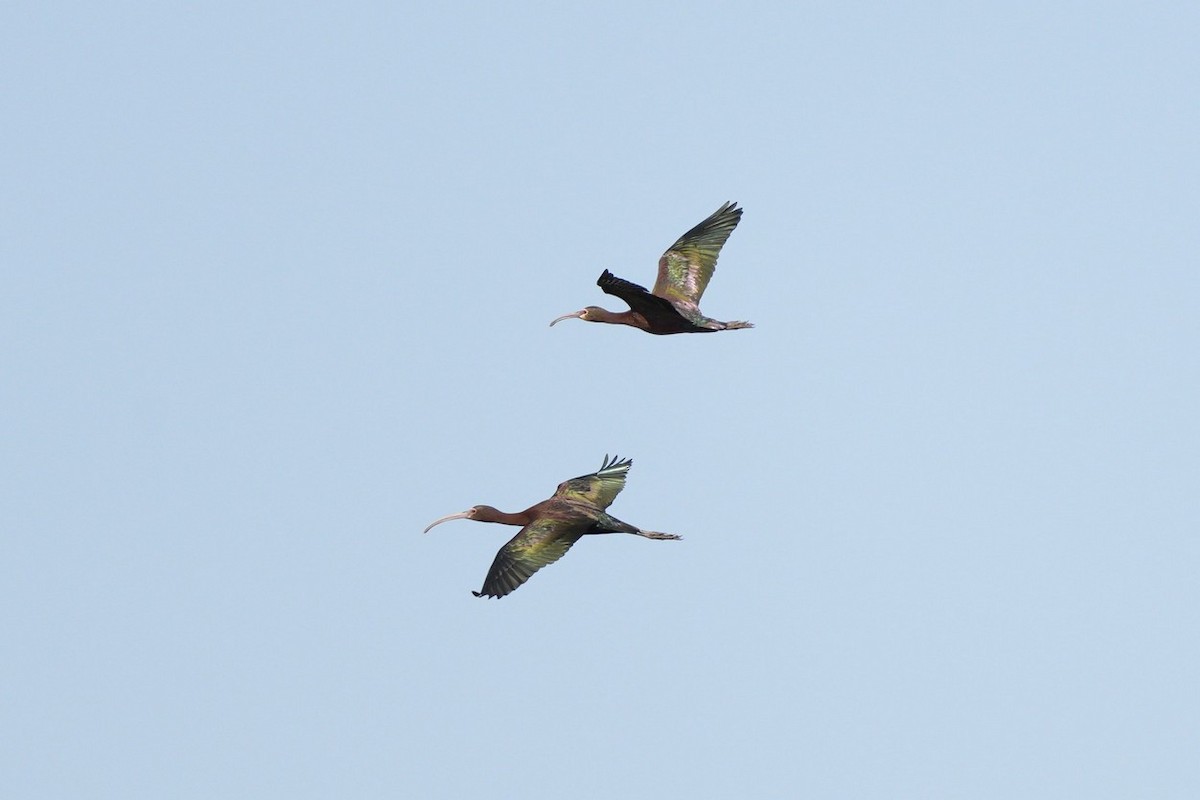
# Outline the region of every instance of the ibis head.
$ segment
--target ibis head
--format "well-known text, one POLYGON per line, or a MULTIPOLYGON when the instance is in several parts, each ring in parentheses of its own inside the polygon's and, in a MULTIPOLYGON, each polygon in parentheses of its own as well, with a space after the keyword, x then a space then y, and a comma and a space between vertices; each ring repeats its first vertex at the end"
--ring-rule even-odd
POLYGON ((589 306, 581 310, 558 317, 550 323, 550 327, 559 322, 571 318, 578 318, 585 321, 594 322, 601 321, 605 315, 610 313, 604 309, 596 306, 589 306))
POLYGON ((503 512, 489 505, 477 505, 465 511, 441 517, 426 527, 423 532, 427 533, 432 528, 444 522, 459 519, 470 519, 475 521, 523 526, 529 523, 532 519, 531 509, 522 512, 512 513, 503 512))
POLYGON ((458 519, 471 519, 484 522, 493 521, 503 513, 490 506, 484 505, 477 505, 465 511, 444 516, 429 524, 423 532, 426 533, 434 527, 442 523, 458 519))

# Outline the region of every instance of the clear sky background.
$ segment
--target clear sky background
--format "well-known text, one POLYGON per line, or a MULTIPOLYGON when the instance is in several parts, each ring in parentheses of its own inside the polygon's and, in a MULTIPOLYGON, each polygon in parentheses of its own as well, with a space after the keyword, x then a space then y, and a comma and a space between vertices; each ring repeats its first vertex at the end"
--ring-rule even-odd
POLYGON ((1188 798, 1200 796, 1200 102, 1200 12, 1193 3, 345 3, 334 5, 14 2, 0 10, 2 259, 0 793, 9 798, 730 798, 1188 798), (510 528, 460 521, 420 534, 430 520, 481 502, 519 511, 609 454, 635 459, 614 515, 685 541, 594 536, 503 601, 472 597, 510 528), (553 318, 591 304, 625 308, 593 285, 602 269, 649 286, 661 250, 728 199, 746 208, 702 305, 711 317, 755 321, 755 330, 670 337, 553 318))

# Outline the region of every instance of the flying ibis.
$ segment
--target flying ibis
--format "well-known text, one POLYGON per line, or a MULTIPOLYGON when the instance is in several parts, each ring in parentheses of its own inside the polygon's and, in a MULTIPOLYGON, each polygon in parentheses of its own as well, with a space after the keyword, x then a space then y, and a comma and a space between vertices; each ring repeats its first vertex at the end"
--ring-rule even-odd
POLYGON ((592 534, 627 533, 658 540, 679 540, 680 536, 641 529, 610 516, 606 510, 623 488, 632 461, 606 457, 597 472, 568 480, 560 484, 553 496, 520 512, 506 513, 486 505, 477 505, 463 512, 445 516, 431 523, 424 532, 444 522, 461 519, 522 526, 520 531, 499 550, 479 592, 472 592, 477 597, 503 597, 518 588, 538 570, 556 561, 583 536, 592 534))
POLYGON ((723 322, 704 316, 700 311, 699 302, 713 275, 720 250, 740 220, 743 211, 734 202, 727 202, 680 238, 660 258, 656 283, 651 291, 604 270, 596 284, 606 293, 620 298, 629 305, 630 311, 614 312, 593 305, 551 321, 551 326, 565 319, 576 318, 591 322, 628 325, 656 335, 721 331, 754 327, 751 323, 742 321, 723 322))

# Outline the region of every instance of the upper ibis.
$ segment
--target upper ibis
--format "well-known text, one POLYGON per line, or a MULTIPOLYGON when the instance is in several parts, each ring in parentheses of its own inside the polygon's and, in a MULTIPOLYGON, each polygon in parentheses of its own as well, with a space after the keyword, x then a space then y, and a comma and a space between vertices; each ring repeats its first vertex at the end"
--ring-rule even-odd
POLYGON ((657 279, 652 290, 615 276, 606 269, 596 283, 604 292, 624 300, 630 307, 630 311, 614 312, 593 305, 555 319, 550 325, 569 318, 577 318, 591 322, 628 325, 658 335, 719 331, 754 327, 751 323, 742 321, 723 322, 704 316, 699 309, 699 302, 713 274, 720 251, 742 216, 743 211, 734 202, 726 202, 711 215, 687 232, 665 251, 659 260, 657 279))
POLYGON ((560 484, 553 496, 520 512, 506 513, 486 505, 477 505, 463 512, 445 516, 432 522, 424 532, 444 522, 461 519, 522 526, 520 531, 498 551, 480 592, 471 592, 477 597, 503 597, 518 588, 538 570, 556 561, 584 535, 621 532, 661 540, 679 540, 681 536, 644 530, 612 517, 606 510, 623 488, 632 460, 606 457, 597 472, 568 480, 560 484))

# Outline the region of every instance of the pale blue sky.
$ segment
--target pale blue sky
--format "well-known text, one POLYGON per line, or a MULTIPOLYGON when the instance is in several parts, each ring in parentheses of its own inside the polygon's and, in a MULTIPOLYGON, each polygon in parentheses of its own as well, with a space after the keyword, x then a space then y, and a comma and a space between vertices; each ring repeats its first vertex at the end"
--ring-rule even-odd
POLYGON ((1193 3, 876 3, 344 4, 330 5, 7 3, 0 13, 0 204, 1 528, 0 795, 16 798, 907 798, 1188 798, 1200 795, 1200 542, 1200 152, 1200 14, 1193 3), (682 543, 596 536, 500 602, 471 596, 511 529, 460 521, 420 534, 430 520, 480 502, 519 511, 612 452, 635 459, 617 517, 685 537, 682 543), (709 316, 755 321, 754 331, 655 338, 630 329, 549 320, 589 304, 624 309, 593 284, 603 269, 648 285, 661 249, 728 199, 746 208, 703 303, 709 316))

